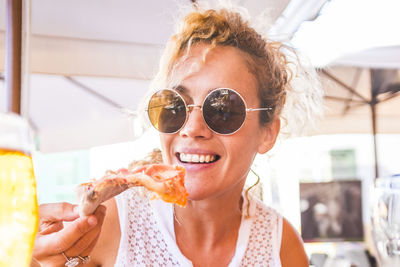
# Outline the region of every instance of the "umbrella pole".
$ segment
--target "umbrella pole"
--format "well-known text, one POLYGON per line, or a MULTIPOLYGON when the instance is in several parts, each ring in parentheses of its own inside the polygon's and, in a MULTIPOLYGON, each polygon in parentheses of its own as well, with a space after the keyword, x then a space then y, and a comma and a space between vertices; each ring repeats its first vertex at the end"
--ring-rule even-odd
POLYGON ((370 103, 372 120, 373 140, 374 151, 375 175, 375 179, 379 177, 378 154, 377 156, 377 144, 376 131, 377 133, 376 126, 376 110, 377 98, 375 93, 371 89, 371 101, 370 103))
POLYGON ((6 5, 6 38, 5 73, 4 77, 7 96, 6 112, 12 112, 28 118, 28 86, 29 72, 28 68, 29 54, 30 15, 30 0, 7 0, 6 5))
POLYGON ((6 89, 8 93, 7 112, 13 112, 19 114, 21 113, 21 64, 21 58, 22 38, 21 34, 22 30, 22 0, 7 0, 6 5, 6 54, 5 79, 6 89))

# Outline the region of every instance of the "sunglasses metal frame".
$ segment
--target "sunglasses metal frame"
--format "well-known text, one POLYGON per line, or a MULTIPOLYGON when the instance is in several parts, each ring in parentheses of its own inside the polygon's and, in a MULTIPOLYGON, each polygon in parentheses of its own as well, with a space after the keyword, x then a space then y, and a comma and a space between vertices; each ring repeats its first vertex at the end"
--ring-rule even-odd
MULTIPOLYGON (((181 127, 177 130, 173 132, 169 133, 165 133, 156 128, 153 124, 154 123, 151 123, 154 128, 158 131, 165 134, 174 134, 180 131, 186 124, 190 113, 193 108, 199 108, 202 114, 202 117, 204 122, 209 129, 213 132, 220 135, 231 135, 235 133, 241 129, 247 117, 247 112, 260 111, 266 111, 271 110, 273 109, 269 107, 265 108, 247 108, 247 106, 246 102, 239 92, 238 94, 236 90, 229 88, 222 87, 220 88, 216 88, 209 92, 204 99, 201 105, 187 104, 184 98, 180 93, 175 90, 171 89, 162 89, 155 92, 150 98, 149 103, 151 99, 156 93, 163 91, 171 91, 180 97, 184 104, 186 109, 186 117, 184 122, 181 127), (231 133, 220 133, 214 130, 210 127, 205 119, 203 110, 204 104, 208 97, 217 90, 228 90, 233 92, 238 95, 244 104, 245 110, 245 115, 244 119, 239 128, 231 133)), ((149 107, 147 106, 146 112, 147 111, 149 117, 149 107)))

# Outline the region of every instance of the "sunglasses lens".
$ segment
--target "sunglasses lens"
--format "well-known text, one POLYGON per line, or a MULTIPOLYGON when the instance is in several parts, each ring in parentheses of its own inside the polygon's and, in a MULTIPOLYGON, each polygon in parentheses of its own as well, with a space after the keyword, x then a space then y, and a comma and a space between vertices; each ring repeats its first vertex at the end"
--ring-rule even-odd
POLYGON ((212 91, 207 97, 204 102, 203 111, 203 115, 206 122, 209 127, 214 131, 221 134, 231 134, 237 131, 242 125, 245 120, 246 114, 246 109, 245 104, 241 96, 234 91, 229 89, 222 88, 217 90, 212 91))
POLYGON ((150 100, 148 106, 148 115, 151 122, 154 127, 159 131, 163 133, 174 133, 180 130, 185 122, 186 118, 186 108, 185 103, 181 96, 175 92, 171 90, 160 90, 153 95, 150 100))

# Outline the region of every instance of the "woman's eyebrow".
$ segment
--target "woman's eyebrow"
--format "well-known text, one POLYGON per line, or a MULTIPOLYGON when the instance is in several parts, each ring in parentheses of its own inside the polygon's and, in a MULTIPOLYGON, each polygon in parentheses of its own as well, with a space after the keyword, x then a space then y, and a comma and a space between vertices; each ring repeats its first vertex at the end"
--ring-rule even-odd
POLYGON ((173 89, 179 93, 183 95, 186 95, 187 97, 188 89, 182 85, 176 85, 178 86, 174 86, 173 89))
POLYGON ((189 94, 189 89, 182 85, 176 85, 178 86, 174 86, 173 89, 174 90, 182 96, 186 102, 190 103, 192 98, 191 97, 189 94))
MULTIPOLYGON (((174 90, 183 95, 188 95, 188 93, 189 89, 182 85, 176 85, 178 86, 174 86, 173 89, 174 90)), ((211 88, 207 90, 207 94, 216 89, 221 88, 226 88, 224 87, 214 87, 216 88, 211 88)))
MULTIPOLYGON (((171 88, 186 98, 192 99, 189 93, 189 89, 186 87, 182 85, 178 85, 171 88)), ((206 93, 207 95, 212 91, 219 88, 225 88, 223 87, 215 87, 217 88, 212 88, 208 89, 206 93)))

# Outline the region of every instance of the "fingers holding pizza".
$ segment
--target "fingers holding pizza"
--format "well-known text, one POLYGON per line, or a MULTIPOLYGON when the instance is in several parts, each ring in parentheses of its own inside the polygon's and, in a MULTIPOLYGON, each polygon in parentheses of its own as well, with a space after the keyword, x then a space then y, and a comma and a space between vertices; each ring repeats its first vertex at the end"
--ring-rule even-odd
POLYGON ((42 266, 64 266, 66 259, 79 256, 84 257, 88 256, 93 249, 98 239, 106 212, 106 208, 102 205, 98 207, 93 214, 89 216, 79 217, 77 210, 77 206, 67 203, 52 203, 48 204, 42 204, 39 209, 40 220, 38 232, 36 236, 32 263, 37 262, 42 266))

